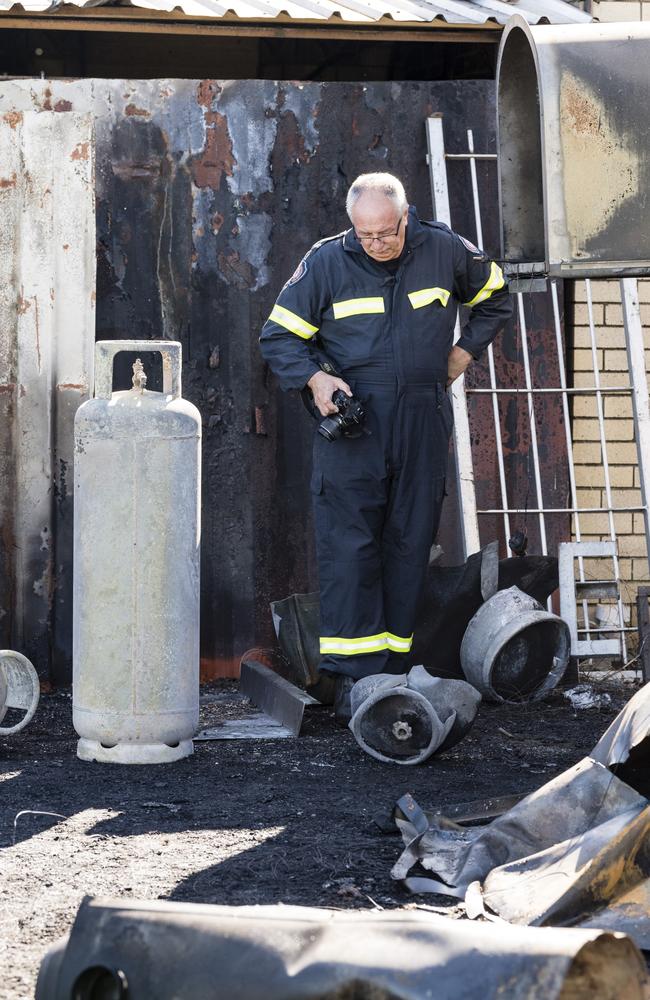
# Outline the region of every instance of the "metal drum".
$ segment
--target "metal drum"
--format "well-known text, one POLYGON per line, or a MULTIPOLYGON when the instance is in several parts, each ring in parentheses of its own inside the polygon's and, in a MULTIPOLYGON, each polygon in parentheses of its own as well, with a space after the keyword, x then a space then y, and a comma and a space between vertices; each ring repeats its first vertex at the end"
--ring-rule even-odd
POLYGON ((486 700, 519 702, 540 699, 559 683, 568 665, 570 653, 570 635, 568 625, 560 618, 546 611, 536 600, 515 587, 498 592, 481 606, 468 625, 460 649, 461 666, 467 680, 478 689, 486 700))
POLYGON ((39 678, 31 662, 21 653, 11 650, 0 650, 0 724, 0 738, 18 732, 26 727, 33 717, 39 702, 40 692, 39 678), (6 719, 8 711, 11 719, 6 719))
POLYGON ((82 759, 122 763, 153 763, 171 761, 193 753, 192 737, 198 721, 199 670, 200 414, 192 404, 181 398, 181 344, 164 341, 117 341, 96 343, 95 396, 78 409, 75 420, 74 604, 73 617, 73 723, 80 737, 77 753, 82 759), (139 360, 134 364, 133 389, 111 393, 114 355, 124 351, 160 351, 163 361, 163 393, 146 390, 146 375, 139 360))

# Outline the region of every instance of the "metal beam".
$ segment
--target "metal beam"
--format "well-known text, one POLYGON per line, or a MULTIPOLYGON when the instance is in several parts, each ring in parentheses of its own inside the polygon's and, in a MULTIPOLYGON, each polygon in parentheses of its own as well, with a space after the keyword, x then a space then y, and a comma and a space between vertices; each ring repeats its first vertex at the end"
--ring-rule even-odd
POLYGON ((317 700, 277 674, 270 668, 254 660, 244 660, 241 667, 240 690, 257 706, 266 714, 291 731, 294 736, 299 735, 302 724, 305 707, 319 705, 317 700))
POLYGON ((646 542, 646 555, 650 550, 650 515, 648 507, 650 500, 650 407, 645 359, 644 340, 640 311, 637 280, 633 277, 620 280, 622 309, 629 371, 632 389, 632 402, 641 494, 646 542))
MULTIPOLYGON (((451 388, 454 417, 454 459, 461 519, 461 525, 464 559, 480 549, 480 538, 478 521, 470 431, 463 375, 456 379, 451 388)), ((430 170, 434 217, 451 227, 451 217, 448 191, 442 115, 433 115, 427 119, 426 126, 429 172, 430 170)), ((457 318, 454 336, 454 343, 460 338, 460 323, 457 318)))
POLYGON ((128 18, 112 12, 109 16, 106 8, 102 8, 101 15, 66 16, 59 14, 55 16, 22 16, 0 14, 0 28, 15 29, 115 32, 236 37, 283 38, 298 38, 363 41, 465 43, 498 45, 502 27, 485 23, 485 27, 464 29, 458 24, 450 28, 439 22, 426 26, 419 22, 408 28, 401 23, 398 29, 389 24, 384 27, 342 27, 332 22, 302 24, 294 22, 262 23, 221 22, 217 19, 206 20, 173 18, 165 12, 165 21, 152 16, 155 12, 147 11, 147 17, 137 18, 130 7, 128 11, 128 18))

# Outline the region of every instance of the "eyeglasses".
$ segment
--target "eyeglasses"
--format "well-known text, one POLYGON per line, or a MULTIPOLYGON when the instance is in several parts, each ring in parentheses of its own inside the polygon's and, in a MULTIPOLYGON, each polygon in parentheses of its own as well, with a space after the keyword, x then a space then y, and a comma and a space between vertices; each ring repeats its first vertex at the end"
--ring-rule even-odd
POLYGON ((353 231, 356 238, 361 244, 370 244, 375 241, 384 242, 398 236, 403 217, 400 217, 396 230, 393 232, 386 232, 373 235, 362 235, 354 229, 353 231))

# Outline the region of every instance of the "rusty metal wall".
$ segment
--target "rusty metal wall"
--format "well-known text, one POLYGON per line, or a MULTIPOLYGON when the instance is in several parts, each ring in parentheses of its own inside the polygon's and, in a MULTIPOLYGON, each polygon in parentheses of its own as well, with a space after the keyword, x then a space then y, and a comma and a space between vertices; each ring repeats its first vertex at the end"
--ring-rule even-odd
POLYGON ((71 651, 72 423, 77 406, 87 397, 94 337, 95 215, 91 116, 76 113, 58 114, 18 108, 0 95, 0 646, 18 649, 32 660, 43 677, 60 662, 64 673, 69 667, 71 651))
MULTIPOLYGON (((531 424, 525 379, 520 319, 515 301, 515 314, 506 335, 499 338, 495 345, 495 362, 498 386, 520 389, 518 394, 504 394, 498 399, 509 508, 519 508, 523 513, 510 515, 510 531, 524 530, 528 538, 528 554, 539 555, 543 552, 539 516, 529 512, 539 507, 535 478, 531 424)), ((533 408, 541 473, 544 507, 562 511, 570 505, 569 470, 562 399, 559 393, 534 396, 533 408)), ((479 509, 498 509, 502 507, 492 405, 490 395, 470 395, 469 414, 476 485, 477 505, 479 509)), ((549 292, 524 294, 526 334, 533 385, 540 387, 556 387, 560 385, 559 362, 555 340, 552 300, 549 292)), ((571 539, 571 517, 563 512, 545 515, 546 546, 549 554, 557 556, 559 542, 571 539)), ((487 514, 478 518, 482 545, 498 537, 502 556, 510 555, 502 516, 487 514)), ((487 362, 472 366, 467 379, 468 388, 488 389, 490 384, 487 362)))
MULTIPOLYGON (((494 84, 486 81, 349 84, 252 81, 30 81, 0 82, 0 94, 16 108, 37 107, 91 113, 95 120, 97 169, 97 338, 167 338, 181 339, 184 355, 184 392, 203 414, 202 664, 204 677, 235 673, 241 655, 249 646, 273 643, 269 600, 316 587, 308 476, 312 424, 297 397, 281 395, 260 360, 256 338, 280 288, 305 250, 316 240, 345 228, 344 197, 349 183, 360 172, 385 168, 400 174, 423 217, 432 215, 424 123, 430 113, 444 112, 449 150, 473 127, 478 147, 494 149, 494 84)), ((472 234, 471 199, 465 177, 450 178, 455 227, 472 234)), ((457 536, 457 514, 450 496, 442 542, 453 559, 457 536)), ((495 235, 489 249, 497 252, 497 191, 485 201, 486 231, 495 235)))

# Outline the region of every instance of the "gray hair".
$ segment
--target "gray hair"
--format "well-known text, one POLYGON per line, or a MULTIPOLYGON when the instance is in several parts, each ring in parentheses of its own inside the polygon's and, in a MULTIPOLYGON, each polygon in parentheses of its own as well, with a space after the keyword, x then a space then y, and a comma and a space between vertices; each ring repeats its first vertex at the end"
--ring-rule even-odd
POLYGON ((361 196, 367 193, 372 192, 383 195, 393 201, 399 212, 403 213, 408 206, 408 202, 403 185, 399 179, 390 173, 381 172, 363 174, 356 178, 349 189, 346 200, 346 210, 349 217, 354 206, 361 196))

